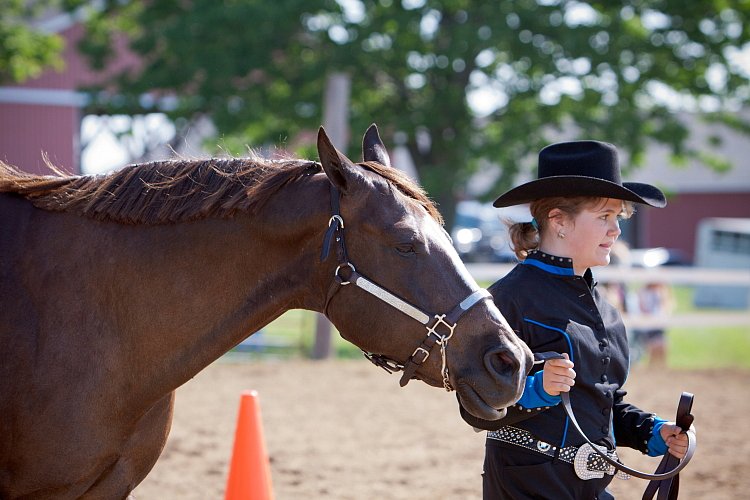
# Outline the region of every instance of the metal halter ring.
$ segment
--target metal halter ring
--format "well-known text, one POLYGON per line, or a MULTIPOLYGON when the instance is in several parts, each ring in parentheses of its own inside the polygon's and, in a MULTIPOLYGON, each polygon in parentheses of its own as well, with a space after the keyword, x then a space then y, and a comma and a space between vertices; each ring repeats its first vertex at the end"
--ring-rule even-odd
POLYGON ((334 273, 334 277, 340 282, 340 285, 347 285, 351 283, 350 281, 343 281, 343 277, 342 279, 339 275, 340 268, 348 266, 351 269, 352 273, 356 271, 355 267, 349 262, 347 262, 347 263, 339 265, 337 267, 334 273))
POLYGON ((448 341, 452 337, 457 324, 451 325, 443 319, 447 316, 444 314, 442 315, 433 315, 436 321, 430 326, 426 326, 427 331, 427 335, 435 335, 438 339, 437 343, 442 345, 443 343, 448 341), (437 327, 442 324, 447 327, 450 333, 447 335, 441 335, 436 331, 437 327))
POLYGON ((335 220, 337 220, 340 228, 344 229, 344 223, 343 219, 340 215, 336 214, 337 215, 332 215, 329 220, 328 226, 330 227, 334 221, 335 220))

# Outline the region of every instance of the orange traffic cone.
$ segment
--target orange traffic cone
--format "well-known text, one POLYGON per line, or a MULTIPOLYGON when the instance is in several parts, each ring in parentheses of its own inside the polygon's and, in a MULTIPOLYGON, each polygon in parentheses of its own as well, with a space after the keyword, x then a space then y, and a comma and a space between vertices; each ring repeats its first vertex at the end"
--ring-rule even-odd
POLYGON ((259 401, 257 391, 244 391, 241 396, 240 406, 233 450, 228 479, 225 500, 273 500, 269 457, 264 443, 259 401))

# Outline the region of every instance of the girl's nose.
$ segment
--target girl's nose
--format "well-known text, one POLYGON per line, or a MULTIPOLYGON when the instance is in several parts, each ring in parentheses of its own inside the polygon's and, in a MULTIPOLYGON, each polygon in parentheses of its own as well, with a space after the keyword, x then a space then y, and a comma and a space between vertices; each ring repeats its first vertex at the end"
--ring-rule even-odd
POLYGON ((619 221, 618 219, 614 219, 613 227, 612 225, 610 228, 610 233, 615 234, 613 235, 618 236, 621 234, 621 230, 619 225, 619 221))

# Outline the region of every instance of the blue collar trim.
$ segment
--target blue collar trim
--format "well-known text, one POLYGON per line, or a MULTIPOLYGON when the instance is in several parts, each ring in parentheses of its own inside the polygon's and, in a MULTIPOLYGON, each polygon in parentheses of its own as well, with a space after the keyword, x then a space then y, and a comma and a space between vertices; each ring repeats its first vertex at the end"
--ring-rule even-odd
POLYGON ((547 272, 558 275, 567 276, 574 276, 575 274, 573 267, 561 267, 554 265, 548 264, 536 259, 532 258, 528 258, 520 263, 526 265, 531 265, 539 268, 547 272))

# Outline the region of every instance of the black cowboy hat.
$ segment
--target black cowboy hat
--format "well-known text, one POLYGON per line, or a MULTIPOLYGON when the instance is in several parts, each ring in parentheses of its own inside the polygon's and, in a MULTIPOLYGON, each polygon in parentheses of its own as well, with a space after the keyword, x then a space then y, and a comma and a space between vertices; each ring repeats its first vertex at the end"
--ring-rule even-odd
POLYGON ((542 198, 588 196, 626 200, 661 208, 666 206, 665 195, 657 188, 648 184, 621 181, 619 162, 616 148, 612 144, 588 140, 556 143, 543 148, 539 153, 538 178, 514 188, 501 195, 493 204, 496 207, 504 207, 526 203, 542 198))

